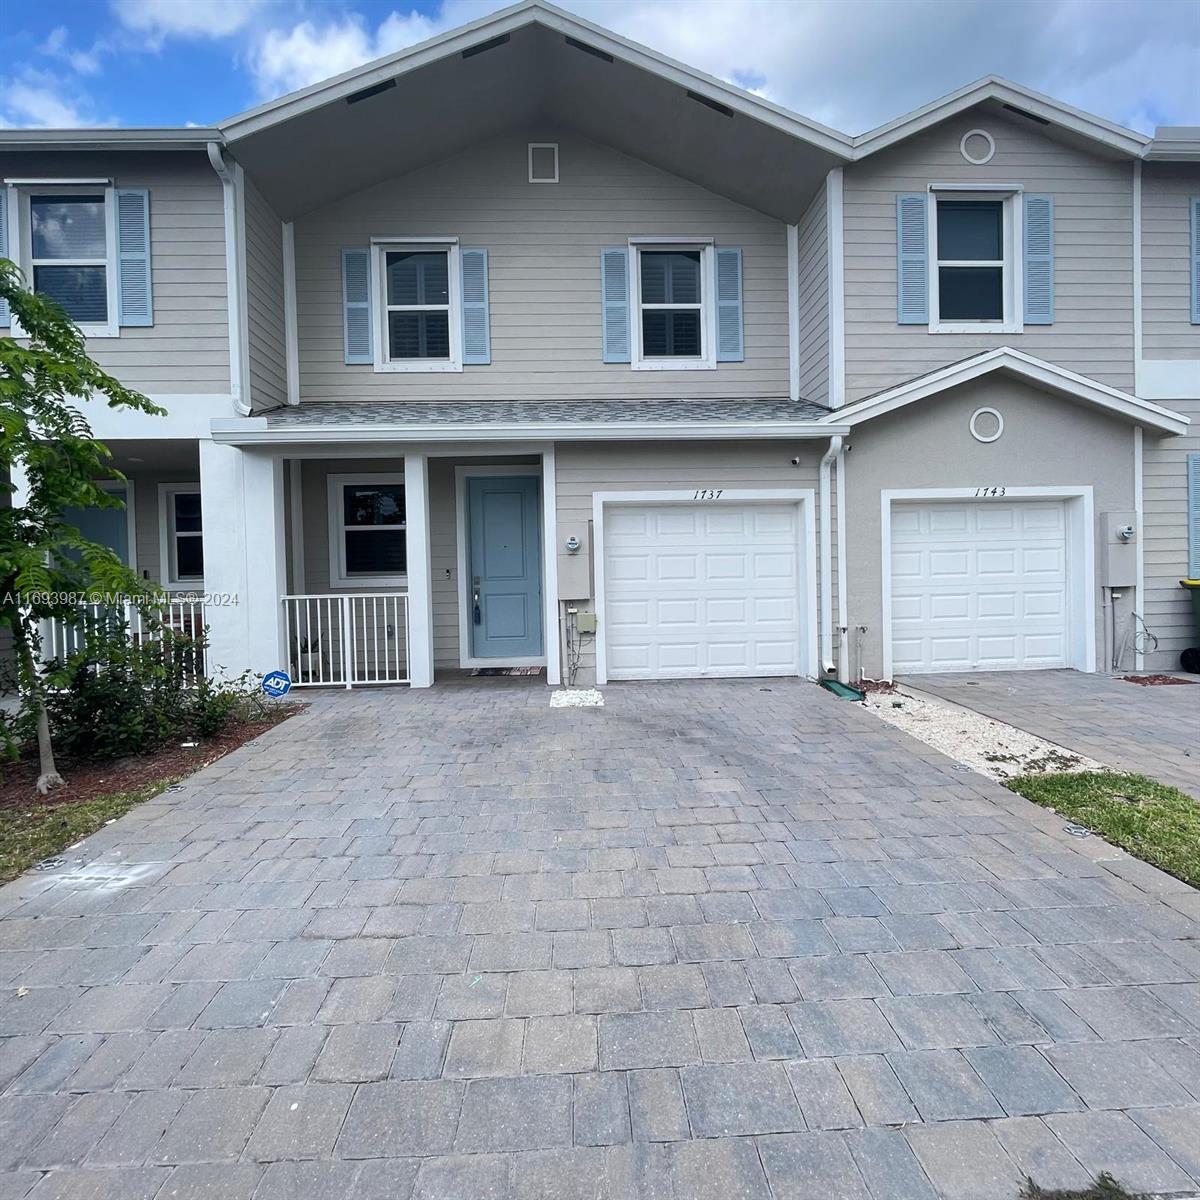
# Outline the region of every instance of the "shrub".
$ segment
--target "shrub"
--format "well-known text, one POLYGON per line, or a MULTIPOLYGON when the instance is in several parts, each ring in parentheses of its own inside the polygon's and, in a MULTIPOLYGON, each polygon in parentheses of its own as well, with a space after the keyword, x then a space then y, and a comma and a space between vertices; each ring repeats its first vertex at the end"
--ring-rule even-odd
MULTIPOLYGON (((229 684, 209 682, 202 674, 204 642, 165 628, 155 629, 154 636, 132 638, 123 620, 107 617, 89 621, 78 628, 78 648, 65 659, 48 663, 45 670, 48 715, 55 744, 72 758, 102 761, 148 753, 172 737, 209 738, 222 731, 235 716, 249 715, 254 709, 249 676, 229 684)), ((22 742, 26 741, 19 716, 13 730, 22 742)))

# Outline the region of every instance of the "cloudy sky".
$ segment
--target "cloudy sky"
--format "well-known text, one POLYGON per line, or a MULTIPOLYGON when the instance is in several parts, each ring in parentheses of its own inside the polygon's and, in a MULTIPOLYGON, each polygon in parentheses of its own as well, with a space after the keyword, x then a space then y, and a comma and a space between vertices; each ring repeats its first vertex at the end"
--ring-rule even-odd
MULTIPOLYGON (((562 7, 848 133, 860 133, 985 74, 994 72, 1146 133, 1159 124, 1200 124, 1200 0, 558 0, 562 7)), ((0 23, 0 126, 157 125, 206 124, 505 6, 487 0, 177 0, 62 0, 46 7, 12 1, 0 23)))

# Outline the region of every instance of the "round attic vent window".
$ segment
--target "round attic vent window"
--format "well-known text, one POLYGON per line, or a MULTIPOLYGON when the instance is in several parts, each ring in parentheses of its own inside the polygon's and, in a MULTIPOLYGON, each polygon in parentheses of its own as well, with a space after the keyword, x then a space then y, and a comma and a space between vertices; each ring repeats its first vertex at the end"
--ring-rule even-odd
POLYGON ((960 152, 965 160, 974 165, 983 165, 991 161, 995 153, 995 144, 993 138, 987 131, 980 129, 975 129, 964 134, 960 142, 960 152))
POLYGON ((975 439, 983 443, 989 443, 994 442, 1000 438, 1004 430, 1004 422, 1001 413, 992 407, 981 407, 974 412, 969 423, 970 432, 975 439))

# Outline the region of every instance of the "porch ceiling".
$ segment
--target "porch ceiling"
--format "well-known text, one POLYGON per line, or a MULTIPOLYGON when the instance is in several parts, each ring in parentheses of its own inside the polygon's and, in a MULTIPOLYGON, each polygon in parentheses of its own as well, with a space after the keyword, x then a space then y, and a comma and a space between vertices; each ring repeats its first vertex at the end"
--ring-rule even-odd
POLYGON ((514 126, 568 128, 782 220, 797 221, 828 170, 849 158, 849 138, 764 104, 746 93, 646 53, 585 24, 536 6, 514 14, 506 26, 497 21, 471 39, 415 49, 354 75, 221 124, 227 145, 283 219, 287 221, 343 196, 454 154, 514 126))

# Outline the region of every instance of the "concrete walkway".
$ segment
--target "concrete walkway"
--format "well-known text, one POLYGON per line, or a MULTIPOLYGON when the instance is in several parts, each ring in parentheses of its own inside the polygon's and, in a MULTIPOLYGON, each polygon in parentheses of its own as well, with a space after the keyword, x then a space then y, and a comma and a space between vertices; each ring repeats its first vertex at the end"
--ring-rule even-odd
POLYGON ((1047 739, 1119 770, 1146 774, 1200 799, 1200 684, 1152 686, 1135 685, 1113 676, 1060 670, 928 675, 902 682, 1047 739))
POLYGON ((1186 1195, 1200 1178, 1200 895, 1101 844, 1064 835, 1060 820, 950 763, 854 706, 798 681, 610 686, 604 710, 550 709, 544 686, 500 678, 417 693, 395 690, 319 696, 309 711, 90 838, 69 868, 25 877, 0 892, 0 1198, 110 1200, 454 1200, 1014 1200, 1025 1172, 1053 1188, 1108 1168, 1134 1189, 1186 1195))

